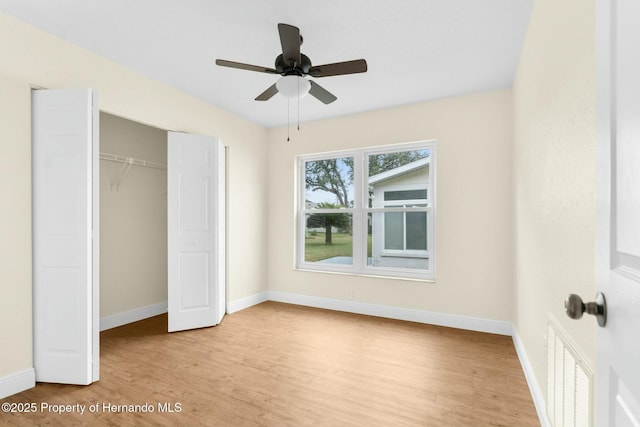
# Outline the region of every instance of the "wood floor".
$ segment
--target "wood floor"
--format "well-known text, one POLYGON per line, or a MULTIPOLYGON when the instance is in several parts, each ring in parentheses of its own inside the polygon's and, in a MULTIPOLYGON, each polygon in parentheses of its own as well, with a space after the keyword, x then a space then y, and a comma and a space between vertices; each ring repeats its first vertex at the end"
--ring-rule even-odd
POLYGON ((35 388, 0 401, 4 403, 36 403, 36 413, 11 414, 0 412, 0 425, 23 426, 43 425, 140 426, 150 425, 267 426, 540 426, 511 338, 501 336, 268 302, 225 317, 221 325, 211 328, 167 334, 167 316, 160 316, 103 332, 101 336, 101 380, 89 386, 38 384, 35 388), (56 414, 42 409, 55 409, 56 404, 75 405, 65 409, 78 409, 85 404, 85 413, 56 414))

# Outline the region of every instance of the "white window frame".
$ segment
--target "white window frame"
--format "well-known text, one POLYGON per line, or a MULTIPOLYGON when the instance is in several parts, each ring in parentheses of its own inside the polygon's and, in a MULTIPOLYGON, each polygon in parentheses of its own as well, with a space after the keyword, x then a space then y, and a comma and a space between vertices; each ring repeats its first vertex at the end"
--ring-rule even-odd
MULTIPOLYGON (((297 161, 297 177, 296 258, 295 269, 373 276, 389 276, 397 278, 419 279, 429 281, 435 280, 436 255, 435 246, 436 202, 436 141, 423 141, 417 142, 366 148, 355 150, 338 151, 298 156, 297 161), (430 150, 429 174, 427 192, 426 207, 406 208, 370 208, 368 188, 368 160, 370 155, 425 149, 430 150), (415 251, 417 256, 429 256, 429 268, 425 270, 419 269, 372 266, 367 264, 367 242, 368 238, 367 223, 369 214, 394 211, 405 212, 427 212, 427 251, 415 251), (305 162, 323 160, 345 157, 354 157, 354 188, 353 207, 337 209, 310 209, 306 207, 305 192, 305 162), (305 261, 305 247, 306 215, 314 213, 338 213, 351 214, 352 220, 353 254, 352 252, 352 265, 326 264, 305 261)), ((410 255, 408 251, 398 251, 405 255, 410 255)), ((394 203, 407 201, 388 201, 394 203)), ((420 199, 421 205, 425 199, 420 199)))

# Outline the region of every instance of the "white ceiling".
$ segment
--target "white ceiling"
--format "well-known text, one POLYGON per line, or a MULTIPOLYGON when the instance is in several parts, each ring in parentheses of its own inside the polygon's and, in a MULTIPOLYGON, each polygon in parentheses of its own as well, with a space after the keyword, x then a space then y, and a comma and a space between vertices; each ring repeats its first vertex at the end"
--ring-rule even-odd
MULTIPOLYGON (((267 102, 254 101, 255 97, 276 81, 278 76, 215 66, 216 58, 272 67, 276 56, 281 53, 277 24, 281 22, 299 27, 304 40, 301 51, 316 65, 363 58, 368 62, 368 73, 315 79, 339 99, 328 106, 309 96, 300 100, 300 118, 302 122, 480 91, 509 87, 512 83, 528 22, 533 0, 344 0, 307 1, 299 0, 18 0, 0 0, 0 11, 13 16, 99 54, 266 127, 287 125, 287 100, 278 94, 267 102)), ((292 104, 292 122, 298 107, 292 104)))

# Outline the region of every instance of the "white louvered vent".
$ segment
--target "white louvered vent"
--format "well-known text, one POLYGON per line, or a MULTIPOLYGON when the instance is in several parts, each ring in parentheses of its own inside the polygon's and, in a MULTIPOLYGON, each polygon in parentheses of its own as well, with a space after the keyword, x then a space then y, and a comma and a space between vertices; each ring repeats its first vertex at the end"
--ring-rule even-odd
POLYGON ((547 414, 549 419, 554 427, 591 427, 591 400, 592 392, 591 388, 592 370, 587 364, 559 326, 551 320, 547 327, 547 414))

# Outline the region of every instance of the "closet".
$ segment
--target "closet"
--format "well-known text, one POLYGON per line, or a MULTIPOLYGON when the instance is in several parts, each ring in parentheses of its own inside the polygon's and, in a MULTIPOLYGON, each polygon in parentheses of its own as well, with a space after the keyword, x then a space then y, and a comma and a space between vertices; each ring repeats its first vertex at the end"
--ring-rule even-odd
POLYGON ((226 149, 216 137, 161 130, 99 111, 96 93, 90 89, 57 89, 32 91, 33 296, 34 332, 33 341, 36 381, 78 384, 88 384, 99 379, 99 330, 135 321, 168 311, 168 332, 219 325, 226 310, 226 204, 226 149))
POLYGON ((167 131, 101 112, 100 117, 99 145, 100 171, 100 307, 101 329, 115 327, 133 320, 166 311, 167 307, 167 131))
POLYGON ((168 331, 175 331, 217 325, 226 311, 225 281, 225 148, 216 138, 175 132, 169 132, 105 113, 100 113, 100 309, 102 330, 169 311, 168 331))

